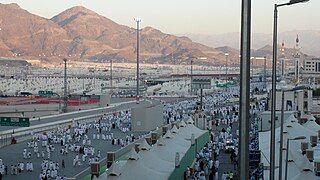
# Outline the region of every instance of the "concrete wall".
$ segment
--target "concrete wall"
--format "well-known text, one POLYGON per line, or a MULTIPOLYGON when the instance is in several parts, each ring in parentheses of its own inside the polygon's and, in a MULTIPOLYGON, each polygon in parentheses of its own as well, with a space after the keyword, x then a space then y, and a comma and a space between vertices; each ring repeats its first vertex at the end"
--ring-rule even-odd
POLYGON ((110 94, 108 91, 106 94, 100 95, 100 106, 103 107, 108 107, 106 106, 110 105, 111 101, 110 100, 110 94))
POLYGON ((137 132, 146 131, 150 131, 156 129, 158 126, 159 128, 164 125, 163 112, 163 105, 161 104, 157 104, 152 106, 146 107, 148 108, 142 107, 132 108, 132 131, 139 131, 137 132))

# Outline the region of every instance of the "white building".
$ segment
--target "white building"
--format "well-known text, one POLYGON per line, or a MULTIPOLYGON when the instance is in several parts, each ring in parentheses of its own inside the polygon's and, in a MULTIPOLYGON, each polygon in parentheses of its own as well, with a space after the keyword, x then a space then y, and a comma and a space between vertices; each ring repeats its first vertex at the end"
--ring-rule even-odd
MULTIPOLYGON (((287 111, 295 111, 302 116, 311 113, 313 104, 312 97, 312 91, 310 88, 303 86, 298 86, 285 91, 284 94, 284 110, 287 111)), ((282 107, 282 92, 281 90, 277 90, 276 95, 276 111, 281 111, 282 107)), ((271 108, 271 102, 270 100, 269 107, 269 111, 271 108)), ((269 93, 269 100, 271 96, 270 95, 271 93, 269 93)))
POLYGON ((307 61, 307 58, 304 62, 304 73, 308 74, 315 73, 320 74, 320 58, 311 58, 313 59, 308 59, 307 61))

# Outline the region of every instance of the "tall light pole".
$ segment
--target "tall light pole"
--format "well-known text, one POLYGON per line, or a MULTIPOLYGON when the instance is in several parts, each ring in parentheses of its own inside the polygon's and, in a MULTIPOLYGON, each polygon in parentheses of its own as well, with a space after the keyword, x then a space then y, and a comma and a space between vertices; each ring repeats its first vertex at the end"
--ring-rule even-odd
POLYGON ((64 101, 63 112, 67 112, 67 108, 68 104, 67 99, 68 98, 67 95, 67 59, 65 58, 63 59, 64 63, 64 101))
MULTIPOLYGON (((270 180, 274 180, 275 178, 275 121, 276 101, 276 78, 277 54, 278 47, 277 46, 277 25, 278 11, 278 7, 286 6, 309 1, 310 0, 290 0, 290 2, 281 4, 275 4, 274 7, 274 15, 273 44, 273 54, 272 75, 272 83, 271 104, 271 123, 270 152, 270 180)), ((279 177, 281 176, 280 173, 281 169, 279 172, 279 177)))
MULTIPOLYGON (((285 172, 285 180, 287 180, 288 166, 288 161, 289 147, 289 142, 292 140, 302 140, 307 138, 304 136, 300 136, 292 139, 287 138, 289 139, 287 139, 286 152, 286 157, 285 172)), ((280 175, 279 177, 281 177, 280 175)))
POLYGON ((110 63, 110 90, 111 94, 110 95, 112 94, 113 90, 113 61, 111 58, 110 63))
POLYGON ((283 134, 284 118, 284 94, 285 96, 284 91, 282 88, 281 92, 282 96, 280 97, 282 98, 281 105, 281 111, 280 128, 280 140, 279 157, 279 180, 283 179, 282 178, 282 162, 283 156, 282 158, 283 154, 282 152, 283 146, 283 134))
POLYGON ((190 93, 192 96, 192 91, 193 91, 192 87, 193 73, 193 59, 191 59, 190 64, 191 67, 190 72, 190 82, 191 80, 190 85, 190 93))
POLYGON ((226 63, 225 67, 226 66, 225 72, 226 78, 227 80, 228 70, 228 58, 229 54, 227 53, 225 53, 226 63))
POLYGON ((266 61, 266 57, 264 57, 264 89, 267 90, 267 85, 266 72, 266 65, 267 67, 266 61))
POLYGON ((136 49, 137 57, 137 68, 136 72, 137 80, 136 84, 137 82, 136 93, 136 103, 139 103, 139 40, 140 42, 139 35, 139 31, 140 31, 139 27, 141 20, 140 18, 136 18, 133 20, 135 20, 137 27, 137 45, 136 49))
POLYGON ((250 132, 249 126, 250 124, 249 119, 249 111, 250 103, 249 105, 250 91, 250 68, 251 34, 251 0, 242 0, 241 15, 241 32, 240 55, 241 56, 240 63, 240 102, 239 117, 240 121, 239 128, 240 128, 239 135, 239 150, 238 179, 243 180, 251 179, 249 177, 249 130, 250 132))

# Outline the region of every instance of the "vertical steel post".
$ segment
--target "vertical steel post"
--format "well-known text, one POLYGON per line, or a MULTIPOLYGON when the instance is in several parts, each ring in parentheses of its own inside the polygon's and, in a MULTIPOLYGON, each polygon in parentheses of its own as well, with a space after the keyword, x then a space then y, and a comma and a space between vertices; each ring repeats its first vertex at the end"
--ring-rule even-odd
POLYGON ((68 99, 67 95, 68 97, 67 90, 67 59, 63 59, 64 63, 64 103, 63 112, 67 112, 68 101, 67 97, 68 99))
POLYGON ((192 96, 192 91, 193 91, 192 87, 193 73, 193 61, 192 58, 190 63, 191 65, 191 70, 190 74, 191 72, 190 81, 191 79, 190 88, 190 93, 192 96))
POLYGON ((111 58, 110 63, 110 89, 111 93, 110 96, 112 94, 113 90, 113 61, 111 58))
POLYGON ((226 52, 225 56, 226 60, 226 67, 225 71, 226 79, 228 79, 227 76, 228 78, 227 74, 228 76, 228 55, 226 52))
POLYGON ((280 133, 280 143, 279 154, 280 152, 279 157, 279 180, 282 180, 282 162, 283 156, 282 158, 283 154, 282 152, 283 144, 283 134, 284 118, 284 90, 282 90, 282 97, 281 112, 280 133))
POLYGON ((274 180, 275 176, 275 123, 276 103, 276 80, 277 76, 276 76, 277 56, 277 13, 278 13, 277 9, 277 5, 275 3, 274 8, 274 23, 273 42, 273 54, 272 73, 272 84, 271 103, 271 127, 270 146, 270 174, 269 176, 270 180, 274 180))
POLYGON ((202 111, 203 109, 203 85, 201 85, 200 94, 200 107, 202 111))
POLYGON ((137 75, 135 76, 137 76, 137 80, 136 85, 137 83, 136 92, 136 100, 138 104, 139 102, 139 30, 140 32, 139 27, 139 23, 142 22, 138 19, 136 20, 137 26, 137 49, 136 47, 137 53, 136 51, 137 55, 137 67, 136 71, 137 75))
POLYGON ((287 180, 288 166, 288 160, 289 148, 289 144, 290 140, 288 137, 287 141, 286 152, 286 157, 285 172, 285 180, 287 180))
POLYGON ((264 89, 267 89, 267 85, 266 72, 266 64, 267 66, 266 61, 266 57, 264 57, 264 89))
POLYGON ((239 150, 239 155, 238 174, 240 180, 248 180, 249 178, 249 118, 249 111, 250 103, 249 105, 250 91, 250 54, 251 46, 250 48, 251 38, 251 0, 242 0, 241 19, 241 44, 240 49, 241 53, 240 70, 240 109, 239 113, 240 123, 240 129, 239 133, 240 137, 239 150))

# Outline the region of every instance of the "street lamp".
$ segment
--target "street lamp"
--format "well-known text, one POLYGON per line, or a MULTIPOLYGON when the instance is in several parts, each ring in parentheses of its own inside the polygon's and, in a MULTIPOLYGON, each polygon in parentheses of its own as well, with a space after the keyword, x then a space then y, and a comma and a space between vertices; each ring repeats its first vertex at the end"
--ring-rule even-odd
POLYGON ((240 122, 239 127, 239 152, 238 175, 239 179, 244 180, 250 179, 249 174, 250 174, 249 169, 249 134, 250 128, 249 130, 250 125, 249 116, 249 108, 250 104, 249 100, 250 96, 250 68, 251 34, 251 0, 242 0, 241 13, 241 29, 240 52, 241 57, 240 62, 240 98, 239 105, 240 103, 239 114, 239 118, 240 122))
POLYGON ((63 111, 64 113, 67 112, 68 101, 67 92, 67 59, 65 58, 63 59, 64 63, 64 102, 63 111))
POLYGON ((288 137, 287 141, 286 154, 286 158, 285 173, 285 180, 287 180, 288 166, 288 156, 289 152, 288 154, 289 150, 289 142, 292 140, 302 140, 307 138, 304 136, 300 136, 295 138, 289 139, 288 137))
POLYGON ((111 58, 110 63, 110 89, 111 87, 110 93, 110 97, 112 95, 113 89, 113 61, 111 58))
MULTIPOLYGON (((270 149, 270 180, 274 180, 275 176, 275 120, 276 100, 276 75, 277 55, 277 25, 278 11, 278 7, 286 6, 309 1, 310 0, 290 0, 290 2, 281 4, 275 4, 274 7, 274 17, 273 46, 273 54, 272 75, 272 82, 271 111, 271 128, 270 149)), ((281 168, 279 171, 279 179, 281 179, 281 168)))
POLYGON ((228 58, 229 54, 227 53, 225 53, 226 63, 225 67, 226 66, 225 72, 226 76, 226 80, 227 79, 228 69, 228 58))
POLYGON ((139 30, 140 32, 139 27, 141 20, 140 18, 136 18, 134 19, 137 24, 137 45, 136 49, 137 57, 137 70, 136 68, 137 73, 136 71, 137 76, 137 80, 136 84, 137 82, 136 93, 136 102, 138 105, 139 101, 139 30))
POLYGON ((190 93, 192 96, 192 89, 193 91, 192 87, 193 73, 193 59, 191 59, 190 64, 191 65, 190 74, 191 75, 190 78, 191 81, 190 86, 190 93))

